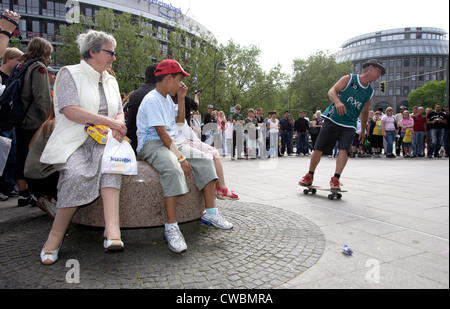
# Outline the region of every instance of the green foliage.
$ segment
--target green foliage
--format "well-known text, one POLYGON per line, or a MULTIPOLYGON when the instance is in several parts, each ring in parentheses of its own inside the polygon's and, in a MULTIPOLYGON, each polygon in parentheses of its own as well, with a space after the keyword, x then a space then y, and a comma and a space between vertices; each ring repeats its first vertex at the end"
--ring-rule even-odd
POLYGON ((301 105, 301 109, 309 110, 310 114, 314 112, 318 109, 324 110, 330 105, 330 101, 328 97, 328 91, 337 83, 339 79, 346 75, 351 73, 352 69, 351 62, 337 63, 333 55, 327 55, 324 51, 320 51, 304 59, 295 59, 293 64, 294 72, 294 76, 288 88, 291 97, 300 99, 301 105))
POLYGON ((115 14, 111 9, 100 9, 95 16, 95 20, 82 17, 80 23, 60 27, 59 31, 65 40, 65 44, 56 48, 55 57, 58 62, 66 65, 79 63, 80 56, 76 42, 77 36, 90 28, 113 34, 118 44, 116 48, 117 60, 113 66, 122 92, 128 93, 140 87, 144 80, 145 70, 148 65, 169 58, 177 60, 192 76, 183 80, 189 88, 189 96, 194 97, 195 90, 204 89, 200 97, 200 113, 205 113, 207 104, 215 104, 217 110, 223 110, 227 116, 231 108, 238 104, 243 107, 242 112, 245 116, 249 108, 263 108, 264 114, 275 109, 280 116, 287 109, 294 110, 293 116, 297 117, 295 111, 302 109, 313 111, 318 108, 325 109, 329 104, 327 92, 341 77, 351 72, 351 63, 336 63, 335 58, 319 51, 305 60, 298 59, 294 60, 294 76, 292 77, 282 71, 279 63, 267 72, 262 69, 259 60, 261 53, 260 49, 254 45, 242 46, 231 40, 220 46, 212 35, 203 33, 194 37, 188 33, 199 32, 198 29, 184 29, 172 21, 163 26, 171 29, 167 31, 161 27, 148 27, 148 20, 127 13, 115 14), (228 69, 221 74, 217 68, 219 63, 224 63, 228 69))
POLYGON ((408 97, 408 101, 410 106, 421 106, 425 108, 429 107, 433 108, 437 104, 445 105, 446 89, 446 80, 442 81, 431 81, 424 85, 411 92, 408 97))
POLYGON ((148 30, 141 22, 142 17, 134 18, 130 13, 114 14, 112 10, 102 8, 96 14, 94 23, 92 19, 81 17, 82 23, 75 23, 68 26, 61 26, 59 30, 61 35, 64 37, 65 44, 57 48, 55 55, 59 61, 67 65, 79 63, 80 59, 80 55, 76 41, 77 36, 85 32, 89 29, 93 29, 113 34, 117 42, 116 52, 117 54, 117 60, 113 66, 121 91, 127 93, 136 89, 144 82, 145 68, 154 61, 151 55, 157 54, 157 50, 158 42, 148 30))

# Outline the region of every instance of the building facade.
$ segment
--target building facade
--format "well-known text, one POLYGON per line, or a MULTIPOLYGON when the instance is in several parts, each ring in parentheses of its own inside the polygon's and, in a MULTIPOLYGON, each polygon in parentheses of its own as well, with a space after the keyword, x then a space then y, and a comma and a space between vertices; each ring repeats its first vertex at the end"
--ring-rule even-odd
POLYGON ((391 107, 398 111, 401 106, 409 107, 408 96, 414 90, 430 81, 440 81, 448 79, 449 42, 445 31, 437 28, 421 27, 413 27, 387 30, 366 34, 353 38, 345 42, 336 56, 337 62, 352 61, 354 73, 361 73, 363 63, 370 59, 378 58, 386 69, 386 75, 382 76, 374 85, 375 96, 370 107, 374 110, 391 107), (380 92, 380 84, 384 80, 386 84, 385 94, 380 92))
POLYGON ((168 2, 157 0, 83 0, 79 1, 67 0, 0 0, 0 9, 2 12, 6 9, 12 10, 22 15, 19 23, 20 35, 25 46, 33 37, 43 37, 55 45, 63 44, 63 38, 58 34, 58 30, 61 25, 67 25, 75 22, 79 22, 81 17, 94 17, 96 13, 101 8, 108 8, 117 13, 127 12, 137 16, 142 16, 147 19, 146 25, 154 30, 155 36, 160 42, 160 52, 167 55, 168 49, 167 39, 168 34, 174 26, 180 27, 193 36, 199 36, 203 34, 210 37, 213 36, 209 30, 195 20, 183 13, 182 9, 175 7, 168 2))

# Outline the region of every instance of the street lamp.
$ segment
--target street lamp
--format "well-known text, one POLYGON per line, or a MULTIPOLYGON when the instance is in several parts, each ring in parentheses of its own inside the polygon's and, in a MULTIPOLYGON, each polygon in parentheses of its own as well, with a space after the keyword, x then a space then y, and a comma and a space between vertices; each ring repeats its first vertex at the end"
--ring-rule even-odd
POLYGON ((216 62, 216 55, 218 50, 216 48, 214 58, 214 90, 213 103, 214 111, 216 108, 216 68, 219 73, 224 73, 227 69, 227 67, 225 63, 220 60, 218 61, 220 62, 216 62))
POLYGON ((219 73, 224 73, 227 69, 227 67, 225 63, 221 62, 219 62, 217 66, 217 69, 219 73))

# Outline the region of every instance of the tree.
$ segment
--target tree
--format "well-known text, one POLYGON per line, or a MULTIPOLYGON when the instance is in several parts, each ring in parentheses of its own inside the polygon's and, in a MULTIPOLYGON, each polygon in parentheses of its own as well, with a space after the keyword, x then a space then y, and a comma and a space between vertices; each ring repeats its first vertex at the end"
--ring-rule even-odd
POLYGON ((143 81, 145 68, 152 63, 171 58, 177 60, 192 76, 183 81, 190 89, 189 95, 193 98, 195 90, 204 88, 201 98, 200 112, 205 113, 207 104, 213 104, 215 95, 217 109, 222 110, 227 113, 230 107, 241 104, 244 109, 261 107, 265 110, 274 109, 285 109, 288 101, 284 92, 288 78, 281 70, 281 66, 276 66, 267 73, 263 71, 259 62, 261 52, 257 46, 242 47, 231 40, 225 45, 218 45, 217 40, 210 34, 200 34, 194 37, 191 33, 200 31, 182 28, 176 23, 168 21, 166 26, 170 31, 161 30, 157 35, 163 35, 161 42, 155 38, 156 33, 146 23, 145 19, 126 13, 116 14, 110 9, 101 8, 95 15, 95 23, 89 18, 81 18, 82 23, 59 27, 59 31, 65 40, 65 44, 57 48, 56 58, 65 65, 79 63, 80 56, 76 42, 77 36, 89 29, 94 29, 113 34, 118 44, 115 50, 117 54, 117 60, 113 65, 121 91, 127 93, 139 87, 143 81), (224 62, 228 68, 225 73, 218 73, 217 66, 219 62, 224 62))
POLYGON ((219 99, 219 103, 225 110, 225 107, 233 107, 237 104, 240 104, 244 110, 251 108, 255 108, 262 107, 264 110, 275 109, 279 106, 280 96, 280 91, 285 87, 287 80, 287 75, 281 72, 281 65, 276 66, 267 73, 262 70, 259 60, 261 52, 259 48, 253 45, 246 47, 242 47, 231 40, 224 46, 220 46, 223 51, 224 60, 228 67, 221 89, 221 95, 219 99))
POLYGON ((325 110, 330 104, 328 96, 328 92, 339 79, 352 72, 352 67, 351 62, 337 63, 335 57, 323 51, 318 51, 317 53, 310 56, 306 59, 295 59, 293 64, 294 72, 294 76, 288 87, 288 92, 292 98, 299 98, 301 102, 301 109, 308 110, 313 113, 318 109, 325 110))
POLYGON ((425 108, 429 107, 433 108, 437 104, 445 105, 446 89, 446 81, 431 81, 411 92, 408 97, 408 101, 410 106, 421 106, 425 108))
POLYGON ((117 46, 115 50, 117 54, 117 59, 113 65, 121 91, 127 93, 136 89, 143 83, 145 68, 153 62, 153 56, 157 54, 157 48, 159 45, 152 32, 145 25, 142 21, 142 17, 134 17, 129 13, 116 14, 110 9, 101 8, 95 15, 95 25, 91 19, 81 18, 85 22, 66 26, 61 26, 59 30, 65 41, 64 45, 57 48, 56 54, 59 59, 63 59, 65 64, 72 64, 79 63, 80 59, 80 55, 76 41, 77 36, 85 32, 90 28, 112 34, 115 38, 117 42, 117 46))

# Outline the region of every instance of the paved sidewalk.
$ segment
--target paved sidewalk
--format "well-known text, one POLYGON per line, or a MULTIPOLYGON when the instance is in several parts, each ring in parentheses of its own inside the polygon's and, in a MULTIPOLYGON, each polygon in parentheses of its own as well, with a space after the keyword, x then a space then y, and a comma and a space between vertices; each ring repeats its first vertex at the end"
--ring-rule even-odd
MULTIPOLYGON (((123 255, 106 256, 100 251, 101 232, 77 231, 65 242, 60 263, 51 268, 40 266, 38 254, 51 223, 37 207, 15 207, 16 199, 0 203, 0 233, 8 237, 0 239, 0 287, 19 287, 40 288, 44 287, 63 288, 245 288, 309 288, 370 289, 423 288, 440 289, 449 287, 449 162, 447 158, 386 159, 364 158, 350 159, 341 181, 349 192, 343 194, 342 200, 328 201, 328 191, 306 196, 297 181, 308 171, 309 157, 283 157, 276 159, 223 161, 228 187, 239 193, 241 200, 235 203, 218 203, 225 214, 234 220, 235 230, 219 234, 214 228, 201 228, 201 234, 187 237, 189 251, 184 256, 171 254, 163 242, 142 245, 138 240, 128 241, 123 255), (65 282, 66 262, 71 256, 79 259, 82 266, 82 281, 80 285, 69 285, 65 282), (346 243, 354 252, 353 256, 345 256, 340 248, 346 243), (59 279, 50 281, 56 274, 59 279), (14 226, 15 221, 23 226, 14 226)), ((324 157, 316 173, 315 185, 327 186, 334 171, 335 159, 324 157)))
MULTIPOLYGON (((317 263, 302 274, 285 284, 281 288, 381 288, 385 289, 406 288, 449 288, 449 158, 416 158, 412 159, 358 158, 350 159, 340 181, 344 184, 343 190, 348 190, 339 201, 328 201, 328 192, 319 192, 314 196, 305 196, 298 182, 308 170, 310 157, 282 157, 274 161, 262 160, 246 160, 232 161, 224 160, 224 164, 228 186, 239 193, 242 201, 269 205, 301 215, 318 225, 325 235, 326 247, 323 255, 317 263), (354 253, 351 257, 342 254, 341 248, 344 243, 350 246, 354 253)), ((335 159, 323 157, 315 176, 315 185, 327 186, 334 173, 335 159)))

